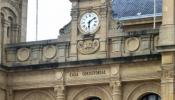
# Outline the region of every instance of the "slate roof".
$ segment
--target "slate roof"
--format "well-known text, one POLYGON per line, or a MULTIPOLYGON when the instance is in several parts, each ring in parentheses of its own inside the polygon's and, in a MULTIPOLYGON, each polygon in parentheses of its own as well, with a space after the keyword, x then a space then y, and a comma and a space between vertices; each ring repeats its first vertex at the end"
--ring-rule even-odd
MULTIPOLYGON (((122 20, 129 19, 133 19, 145 17, 153 17, 154 9, 154 0, 114 0, 112 1, 113 17, 116 19, 122 20)), ((156 0, 156 16, 161 16, 162 14, 162 0, 156 0)))

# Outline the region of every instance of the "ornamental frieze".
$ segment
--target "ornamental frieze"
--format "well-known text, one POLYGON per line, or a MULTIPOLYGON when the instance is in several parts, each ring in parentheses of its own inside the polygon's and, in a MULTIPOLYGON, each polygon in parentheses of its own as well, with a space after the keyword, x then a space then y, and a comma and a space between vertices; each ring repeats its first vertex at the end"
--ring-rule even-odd
POLYGON ((82 40, 78 41, 77 45, 78 51, 82 54, 87 55, 88 54, 92 54, 96 52, 99 48, 100 47, 100 43, 99 40, 95 39, 96 40, 82 40))

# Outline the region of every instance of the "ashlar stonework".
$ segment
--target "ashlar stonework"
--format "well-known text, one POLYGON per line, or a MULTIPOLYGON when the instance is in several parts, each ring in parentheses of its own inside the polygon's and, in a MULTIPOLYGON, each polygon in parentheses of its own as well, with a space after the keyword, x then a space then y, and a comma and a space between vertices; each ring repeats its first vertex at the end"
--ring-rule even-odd
MULTIPOLYGON (((153 21, 153 17, 148 17, 122 20, 115 18, 116 14, 113 10, 116 7, 111 7, 116 0, 69 0, 72 4, 71 16, 72 20, 60 30, 58 38, 59 39, 30 42, 26 42, 27 10, 27 0, 0 0, 1 15, 0 19, 0 96, 0 100, 82 100, 161 100, 175 100, 175 83, 174 79, 175 43, 175 0, 163 0, 162 7, 162 16, 156 16, 156 28, 152 29, 153 21)), ((144 2, 149 2, 147 1, 141 0, 144 2)))

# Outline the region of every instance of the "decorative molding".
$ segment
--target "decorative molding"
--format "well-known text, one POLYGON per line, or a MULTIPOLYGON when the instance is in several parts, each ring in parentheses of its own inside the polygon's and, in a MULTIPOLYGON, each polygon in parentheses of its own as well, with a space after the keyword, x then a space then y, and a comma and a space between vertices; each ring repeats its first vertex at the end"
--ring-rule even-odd
POLYGON ((32 100, 30 99, 35 100, 41 99, 44 100, 55 100, 54 96, 52 95, 48 92, 40 90, 34 90, 27 92, 22 98, 21 100, 32 100))
POLYGON ((17 56, 18 60, 22 62, 28 60, 29 56, 30 58, 30 53, 31 53, 30 49, 26 48, 21 48, 17 50, 17 56))
POLYGON ((160 91, 161 92, 160 88, 161 88, 160 84, 159 84, 155 82, 145 82, 143 83, 142 83, 138 85, 134 88, 133 89, 129 95, 128 95, 126 100, 139 100, 140 96, 142 96, 147 93, 154 93, 160 95, 161 95, 160 91))
POLYGON ((95 39, 96 40, 82 40, 78 41, 77 45, 78 51, 82 54, 87 55, 88 54, 92 54, 96 52, 99 48, 100 47, 100 43, 99 40, 95 39))
POLYGON ((111 97, 110 92, 103 88, 99 86, 88 86, 90 87, 85 87, 83 88, 79 91, 75 93, 74 92, 74 96, 71 96, 74 98, 70 100, 84 100, 89 97, 94 96, 96 96, 102 99, 103 100, 112 100, 112 95, 111 97))

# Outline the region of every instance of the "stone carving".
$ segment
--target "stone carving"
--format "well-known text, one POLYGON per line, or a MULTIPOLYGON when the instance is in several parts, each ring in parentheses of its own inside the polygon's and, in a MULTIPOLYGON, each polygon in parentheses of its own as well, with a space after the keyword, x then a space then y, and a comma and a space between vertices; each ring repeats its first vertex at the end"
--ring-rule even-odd
POLYGON ((56 100, 65 100, 65 92, 64 94, 65 90, 65 87, 63 86, 58 85, 56 86, 55 86, 54 90, 56 93, 56 100))
POLYGON ((56 56, 57 50, 55 46, 51 45, 44 47, 43 50, 43 56, 48 59, 51 59, 56 56))
POLYGON ((77 47, 79 52, 82 54, 86 54, 84 55, 89 54, 95 53, 99 48, 100 46, 100 44, 99 40, 82 40, 78 41, 77 47))
POLYGON ((59 80, 63 78, 63 72, 56 72, 56 79, 59 80))
POLYGON ((30 54, 30 50, 27 48, 20 48, 17 52, 17 57, 19 61, 25 61, 29 58, 30 54))
POLYGON ((139 48, 140 44, 140 42, 138 38, 136 37, 133 37, 126 39, 125 43, 125 47, 127 50, 132 52, 137 50, 139 48))
POLYGON ((111 67, 111 73, 112 75, 116 75, 119 74, 119 67, 111 67))
POLYGON ((166 79, 173 78, 174 78, 175 74, 173 70, 166 70, 162 71, 162 78, 166 79))

